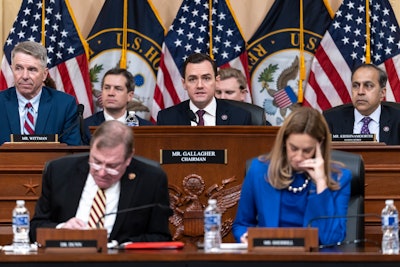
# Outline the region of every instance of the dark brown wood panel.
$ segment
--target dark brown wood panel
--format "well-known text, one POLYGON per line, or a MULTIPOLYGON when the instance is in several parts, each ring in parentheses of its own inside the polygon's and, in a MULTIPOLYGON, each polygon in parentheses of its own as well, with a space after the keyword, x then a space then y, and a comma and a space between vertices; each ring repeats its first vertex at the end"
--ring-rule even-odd
MULTIPOLYGON (((171 223, 171 227, 174 234, 180 231, 180 236, 187 235, 196 241, 202 224, 199 220, 202 214, 194 211, 204 208, 208 197, 213 194, 228 195, 237 198, 234 192, 241 183, 244 177, 246 160, 257 156, 270 150, 274 141, 278 127, 247 126, 186 127, 182 126, 141 126, 133 129, 135 137, 136 154, 155 160, 160 162, 160 153, 162 149, 167 150, 226 149, 227 164, 162 164, 163 169, 168 173, 170 192, 175 192, 174 201, 180 200, 176 208, 182 213, 176 214, 176 219, 183 219, 187 222, 184 226, 180 222, 171 223), (202 186, 201 191, 193 191, 196 186, 202 186)), ((43 167, 46 161, 70 154, 89 151, 89 147, 69 147, 61 145, 48 144, 4 145, 0 147, 0 225, 11 225, 11 212, 16 199, 26 199, 31 215, 41 189, 41 176, 43 167)), ((334 143, 332 148, 360 154, 364 158, 366 171, 365 204, 365 212, 379 215, 384 205, 384 199, 393 198, 400 209, 400 180, 397 176, 400 171, 400 146, 386 146, 379 144, 352 144, 334 143)), ((377 216, 366 217, 366 236, 380 243, 380 222, 377 216)), ((236 211, 236 204, 225 211, 223 219, 225 223, 227 234, 224 241, 234 240, 228 231, 236 211)))

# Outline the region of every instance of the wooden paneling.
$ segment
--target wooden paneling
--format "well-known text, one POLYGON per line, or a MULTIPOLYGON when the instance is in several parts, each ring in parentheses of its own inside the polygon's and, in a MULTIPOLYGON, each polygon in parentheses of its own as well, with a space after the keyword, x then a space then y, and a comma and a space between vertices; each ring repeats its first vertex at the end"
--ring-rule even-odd
MULTIPOLYGON (((175 201, 179 200, 180 204, 175 206, 183 213, 175 214, 177 219, 182 219, 184 215, 186 220, 194 223, 183 226, 187 228, 182 230, 182 224, 176 223, 170 226, 175 235, 178 227, 181 235, 187 234, 195 236, 199 229, 198 214, 187 212, 193 203, 197 203, 203 209, 209 196, 216 193, 230 194, 229 190, 241 185, 245 172, 245 164, 246 160, 257 156, 270 150, 274 141, 278 127, 251 126, 247 127, 239 126, 211 127, 153 126, 134 127, 136 154, 155 160, 160 162, 160 150, 221 149, 226 149, 227 164, 204 164, 200 163, 180 164, 162 164, 163 169, 168 173, 170 192, 175 192, 175 201), (188 182, 189 177, 195 177, 191 180, 204 181, 203 188, 199 191, 191 192, 196 184, 190 183, 190 187, 185 189, 184 182, 188 182)), ((30 146, 0 146, 0 225, 11 225, 11 212, 16 199, 25 199, 32 215, 35 204, 41 190, 41 175, 44 163, 48 160, 73 153, 84 152, 88 151, 89 147, 66 147, 42 145, 30 146)), ((365 190, 365 213, 376 214, 365 219, 366 238, 380 242, 381 235, 379 215, 387 198, 393 198, 400 209, 400 180, 397 176, 400 170, 400 146, 387 146, 368 144, 357 144, 351 145, 335 143, 332 148, 360 154, 364 160, 366 169, 365 190)), ((236 204, 225 212, 223 220, 228 228, 235 216, 236 210, 236 204)), ((230 232, 223 241, 234 241, 230 232)))

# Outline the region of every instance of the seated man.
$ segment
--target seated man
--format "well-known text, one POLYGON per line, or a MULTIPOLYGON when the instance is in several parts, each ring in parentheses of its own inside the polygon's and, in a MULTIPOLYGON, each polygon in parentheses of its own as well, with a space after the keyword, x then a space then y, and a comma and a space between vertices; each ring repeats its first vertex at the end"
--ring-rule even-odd
MULTIPOLYGON (((128 70, 120 68, 114 68, 107 71, 103 77, 101 88, 101 95, 104 110, 96 113, 84 120, 85 130, 85 144, 89 144, 91 136, 89 126, 97 126, 105 121, 112 120, 117 120, 125 123, 128 114, 127 107, 127 103, 132 100, 134 93, 135 83, 133 75, 128 70)), ((154 125, 151 122, 141 118, 139 116, 135 115, 139 122, 139 125, 154 125)))
POLYGON ((47 50, 39 43, 31 41, 27 41, 19 43, 15 46, 11 54, 11 68, 13 75, 15 86, 0 92, 0 145, 10 141, 10 134, 23 134, 27 135, 42 134, 59 134, 59 142, 71 145, 81 145, 81 137, 79 129, 79 123, 77 115, 77 105, 74 97, 65 93, 43 85, 48 75, 47 60, 47 50))
POLYGON ((189 56, 183 66, 182 80, 183 86, 188 93, 189 99, 169 108, 159 111, 157 118, 157 125, 190 125, 194 126, 237 125, 251 125, 251 114, 245 110, 221 100, 215 98, 216 81, 220 79, 217 73, 217 67, 214 61, 208 55, 196 53, 189 56))
POLYGON ((323 112, 325 118, 332 134, 375 134, 377 141, 385 143, 388 145, 400 145, 400 110, 388 103, 382 102, 386 95, 386 90, 387 74, 378 67, 372 64, 362 64, 354 70, 351 77, 352 83, 351 94, 352 104, 346 104, 332 108, 323 112))
POLYGON ((239 101, 245 101, 248 93, 247 83, 246 78, 243 73, 239 70, 234 68, 223 68, 218 71, 219 79, 216 84, 215 97, 221 99, 227 99, 239 101))
POLYGON ((171 241, 168 218, 170 214, 167 176, 161 169, 145 163, 132 157, 134 153, 133 141, 133 132, 129 127, 118 121, 113 120, 102 123, 93 135, 89 155, 73 155, 50 161, 46 166, 43 174, 42 191, 35 208, 35 213, 30 223, 30 237, 32 241, 36 241, 36 229, 40 227, 55 228, 80 229, 97 228, 98 224, 103 225, 107 232, 109 241, 115 240, 119 243, 130 241, 134 242, 153 241, 171 241), (91 211, 94 200, 101 191, 105 197, 103 211, 95 217, 91 211), (125 209, 152 204, 160 204, 153 207, 127 212, 116 213, 125 209))
POLYGON ((239 70, 234 68, 223 68, 218 71, 219 79, 216 83, 216 88, 215 97, 219 99, 225 99, 232 100, 229 102, 249 111, 252 116, 252 125, 271 125, 266 119, 265 111, 262 107, 245 102, 248 96, 247 95, 249 92, 247 86, 246 78, 243 73, 239 70))

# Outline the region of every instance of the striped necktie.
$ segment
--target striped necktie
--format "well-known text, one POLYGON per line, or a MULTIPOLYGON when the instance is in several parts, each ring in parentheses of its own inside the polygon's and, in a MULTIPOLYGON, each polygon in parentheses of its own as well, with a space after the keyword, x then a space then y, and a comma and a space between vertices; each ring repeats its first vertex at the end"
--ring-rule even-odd
POLYGON ((32 104, 29 101, 24 108, 26 109, 24 119, 25 119, 24 124, 23 134, 27 135, 31 135, 35 134, 34 119, 34 112, 32 104))
POLYGON ((104 219, 106 204, 106 198, 105 193, 103 189, 99 188, 94 198, 90 212, 89 218, 88 225, 91 228, 104 228, 104 219))

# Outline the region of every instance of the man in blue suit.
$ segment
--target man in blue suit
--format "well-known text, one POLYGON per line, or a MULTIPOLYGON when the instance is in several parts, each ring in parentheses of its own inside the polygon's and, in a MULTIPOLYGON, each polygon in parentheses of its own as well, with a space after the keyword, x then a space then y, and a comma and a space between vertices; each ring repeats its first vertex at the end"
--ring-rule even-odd
POLYGON ((183 66, 182 80, 183 86, 188 93, 189 99, 169 108, 159 111, 157 118, 157 125, 190 125, 194 126, 199 125, 205 126, 224 125, 251 125, 251 113, 224 100, 215 98, 216 82, 219 78, 217 74, 217 67, 214 61, 208 55, 196 53, 189 56, 183 66), (204 115, 198 115, 199 112, 204 115))
POLYGON ((11 54, 11 66, 13 74, 15 86, 0 92, 0 145, 6 142, 10 142, 10 134, 59 134, 59 142, 71 145, 81 145, 81 138, 79 130, 79 121, 77 121, 77 106, 75 97, 48 87, 42 86, 48 74, 47 63, 47 49, 37 42, 26 41, 16 45, 11 54), (25 126, 28 111, 32 119, 30 123, 33 129, 28 133, 25 126))
MULTIPOLYGON (((114 68, 107 71, 103 77, 101 85, 101 94, 103 106, 103 110, 96 113, 84 120, 85 128, 85 139, 84 143, 89 144, 91 137, 89 126, 98 126, 105 121, 112 120, 117 120, 123 123, 125 123, 128 113, 127 108, 127 103, 132 100, 134 95, 135 81, 133 75, 127 70, 123 68, 114 68)), ((151 122, 141 118, 139 116, 135 115, 139 122, 139 126, 147 125, 154 125, 151 122)))

